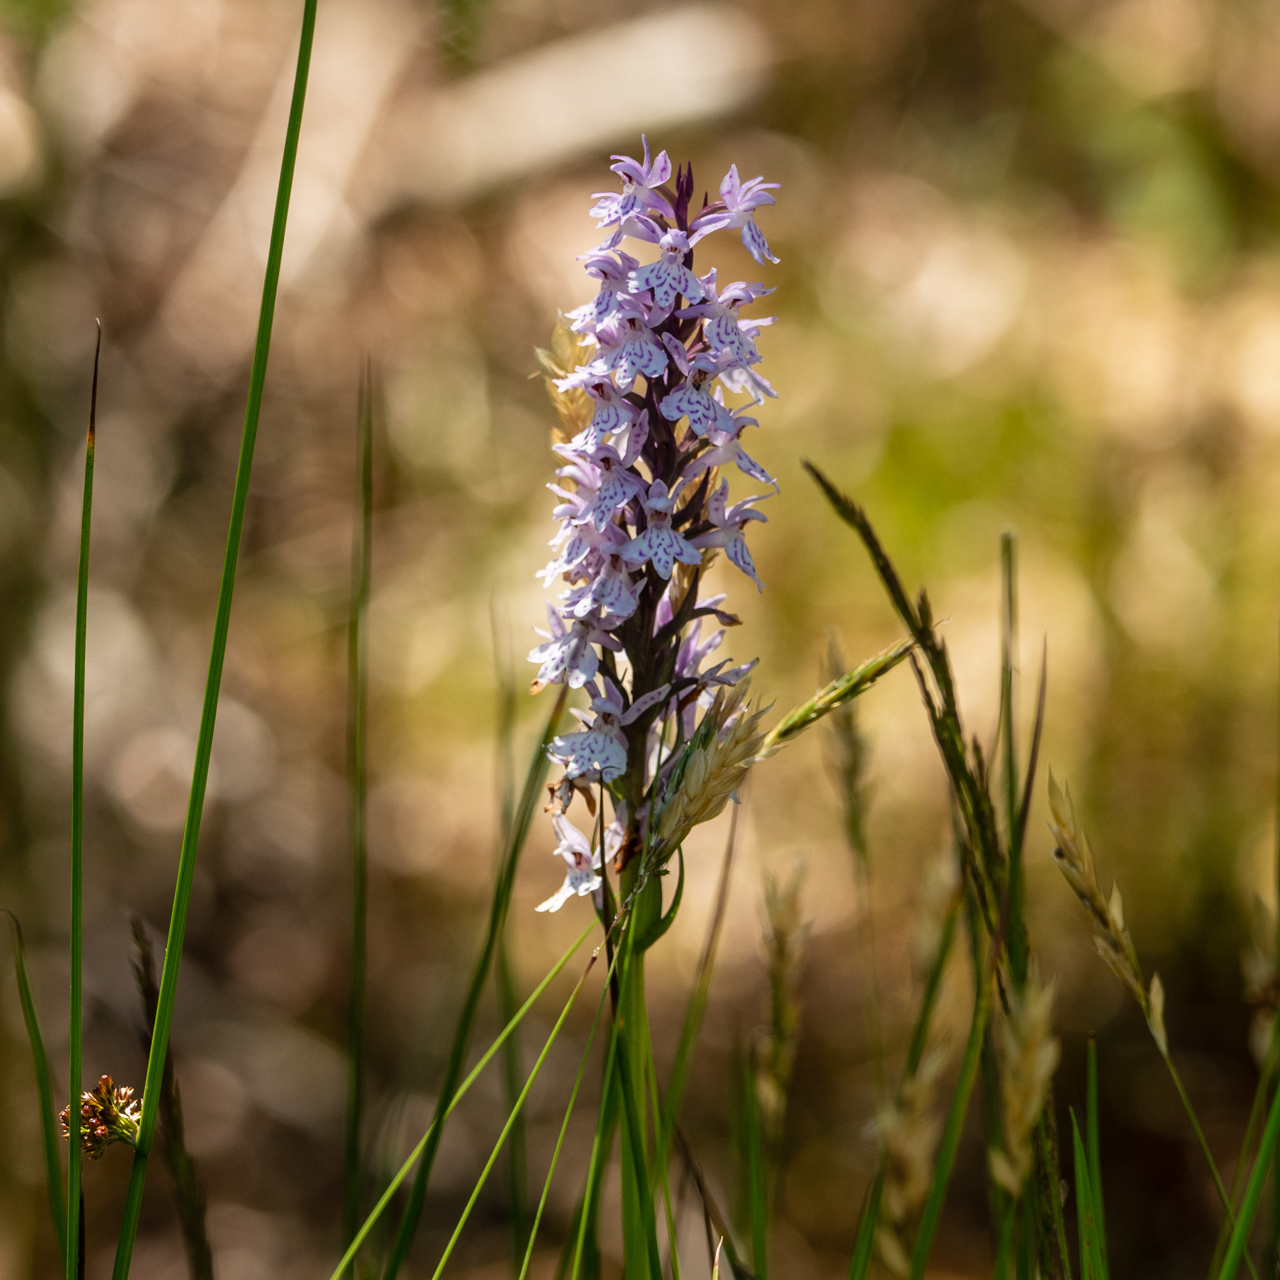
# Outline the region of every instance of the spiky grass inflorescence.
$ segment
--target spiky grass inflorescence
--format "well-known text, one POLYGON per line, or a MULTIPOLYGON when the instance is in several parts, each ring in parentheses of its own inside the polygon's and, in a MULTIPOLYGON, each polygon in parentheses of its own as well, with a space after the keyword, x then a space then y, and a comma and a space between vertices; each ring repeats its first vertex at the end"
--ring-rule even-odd
POLYGON ((1110 899, 1105 898, 1097 882, 1092 851, 1078 825, 1072 800, 1049 774, 1049 793, 1051 815, 1050 828, 1055 840, 1053 859, 1089 915, 1093 926, 1095 945, 1102 959, 1129 990, 1142 1009, 1152 1035, 1162 1055, 1168 1059, 1168 1044, 1164 1021, 1164 992, 1158 973, 1146 986, 1133 944, 1125 924, 1123 901, 1118 884, 1114 884, 1110 899))
POLYGON ((802 918, 801 893, 807 868, 801 862, 786 882, 766 873, 764 889, 765 927, 764 942, 768 971, 769 1001, 769 1025, 758 1054, 757 1089, 766 1141, 771 1156, 776 1160, 781 1139, 786 1103, 798 1042, 801 1014, 798 988, 808 925, 802 918))
POLYGON ((915 1072, 903 1081, 896 1101, 881 1108, 869 1127, 880 1143, 886 1166, 880 1203, 881 1215, 875 1241, 885 1264, 897 1275, 908 1275, 911 1259, 904 1238, 905 1230, 925 1202, 933 1177, 935 1159, 943 1122, 935 1107, 939 1078, 950 1056, 946 1044, 936 1046, 924 1055, 915 1072))
POLYGON ((994 1181, 1014 1198, 1019 1196, 1034 1163, 1033 1133, 1048 1093, 1050 1082, 1060 1059, 1060 1044, 1051 1032, 1055 987, 1041 984, 1032 969, 1022 990, 1011 992, 1009 1012, 998 1021, 995 1042, 1000 1074, 1001 1113, 1004 1149, 989 1151, 989 1167, 994 1181))
POLYGON ((749 678, 732 688, 720 690, 668 782, 656 820, 657 841, 654 859, 661 864, 670 857, 694 827, 716 818, 739 789, 759 755, 766 737, 757 729, 764 710, 751 711, 745 699, 751 687, 749 678))

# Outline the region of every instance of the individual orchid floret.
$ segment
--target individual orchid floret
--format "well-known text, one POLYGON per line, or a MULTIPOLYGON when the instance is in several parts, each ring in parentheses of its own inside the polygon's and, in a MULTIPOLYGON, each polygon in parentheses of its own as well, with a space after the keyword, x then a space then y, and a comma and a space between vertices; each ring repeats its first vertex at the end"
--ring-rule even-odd
POLYGON ((754 495, 727 509, 728 483, 723 481, 708 500, 707 509, 711 521, 715 528, 690 540, 695 547, 722 547, 729 560, 756 583, 758 590, 764 589, 745 541, 745 526, 752 521, 767 522, 767 517, 750 505, 761 499, 754 495))
POLYGON ((683 416, 688 418, 689 426, 696 436, 703 437, 715 426, 723 430, 732 430, 734 425, 733 415, 724 404, 723 395, 710 393, 705 386, 718 366, 710 356, 700 355, 693 362, 694 366, 685 382, 663 398, 659 404, 660 413, 670 421, 676 421, 683 416))
POLYGON ((596 675, 600 660, 593 644, 616 652, 622 649, 620 641, 608 632, 599 614, 590 614, 574 620, 568 628, 556 609, 549 603, 547 608, 550 631, 547 641, 529 652, 529 661, 541 663, 537 676, 532 683, 532 692, 536 693, 550 684, 565 682, 572 688, 581 688, 596 675))
POLYGON ((673 508, 680 492, 679 485, 674 493, 668 493, 667 486, 660 479, 650 486, 648 494, 641 498, 648 520, 645 531, 632 539, 620 553, 622 558, 635 566, 652 563, 654 569, 664 580, 670 578, 676 561, 692 565, 701 565, 701 553, 672 527, 673 508))
POLYGON ((617 622, 624 621, 635 613, 639 603, 636 584, 632 579, 629 565, 622 558, 621 553, 608 555, 587 584, 566 594, 566 604, 574 618, 584 618, 599 609, 607 619, 617 622))
POLYGON ((613 372, 618 386, 625 390, 631 387, 637 376, 643 375, 647 379, 656 379, 665 371, 668 361, 666 349, 648 326, 643 317, 634 310, 620 311, 600 326, 596 336, 600 346, 601 358, 606 368, 613 372))
POLYGON ((657 261, 635 269, 630 273, 629 282, 635 292, 650 292, 657 311, 650 316, 651 323, 670 314, 677 298, 682 295, 691 302, 698 302, 703 296, 703 284, 683 262, 689 250, 689 240, 684 232, 673 230, 663 235, 660 241, 661 255, 657 261))
POLYGON ((643 161, 639 162, 629 156, 617 155, 610 157, 616 162, 609 167, 623 179, 623 189, 620 193, 610 192, 595 193, 596 204, 590 211, 590 215, 596 218, 598 227, 612 226, 638 214, 650 213, 671 219, 675 216, 674 210, 667 198, 657 189, 669 180, 672 171, 668 153, 664 149, 651 162, 647 138, 642 135, 643 161))
POLYGON ((598 891, 602 883, 600 874, 601 856, 599 850, 593 851, 587 837, 561 814, 552 818, 559 843, 553 852, 569 865, 564 882, 559 891, 535 908, 540 912, 556 912, 573 896, 583 897, 598 891))
POLYGON ((620 309, 622 299, 629 295, 629 275, 638 265, 637 259, 624 252, 606 253, 594 252, 584 255, 586 273, 601 282, 596 298, 568 313, 573 331, 579 333, 592 329, 620 309))
MULTIPOLYGON (((698 304, 683 308, 677 313, 681 318, 700 317, 704 320, 703 336, 711 349, 718 353, 727 352, 734 362, 744 366, 759 362, 759 355, 751 338, 739 322, 738 311, 741 306, 749 304, 774 291, 759 284, 736 282, 717 294, 713 271, 702 280, 706 300, 698 304)), ((753 320, 746 323, 757 328, 768 320, 753 320)))
POLYGON ((551 744, 550 754, 565 764, 567 777, 597 777, 606 783, 614 781, 625 772, 627 761, 627 742, 620 726, 623 710, 620 696, 611 682, 606 681, 606 687, 613 694, 601 694, 593 680, 585 686, 592 694, 591 712, 595 714, 588 724, 588 714, 575 709, 571 712, 584 724, 581 730, 556 737, 551 744))
POLYGON ((597 491, 593 500, 583 513, 583 520, 591 520, 597 529, 603 529, 618 509, 644 492, 644 481, 630 469, 634 459, 618 453, 612 445, 600 445, 591 456, 590 461, 598 469, 599 479, 597 491))
POLYGON ((780 260, 770 252, 767 241, 755 222, 755 210, 761 206, 775 204, 775 199, 768 191, 780 188, 780 183, 766 183, 759 177, 742 184, 735 164, 720 183, 721 202, 719 207, 713 205, 693 222, 691 229, 691 242, 695 243, 710 233, 723 229, 740 228, 742 243, 761 266, 767 260, 775 264, 780 260))
POLYGON ((599 530, 588 519, 584 518, 578 523, 566 523, 552 542, 564 541, 560 554, 542 570, 538 574, 549 588, 554 579, 563 574, 572 582, 582 575, 577 572, 594 552, 599 558, 618 553, 627 543, 628 539, 624 531, 615 524, 607 523, 599 530))
POLYGON ((699 454, 685 470, 686 480, 691 480, 706 469, 734 465, 743 473, 773 487, 776 493, 778 488, 777 481, 743 449, 740 440, 741 434, 748 425, 758 425, 755 419, 746 416, 740 411, 728 417, 730 425, 728 430, 721 429, 718 423, 709 433, 713 447, 699 454))

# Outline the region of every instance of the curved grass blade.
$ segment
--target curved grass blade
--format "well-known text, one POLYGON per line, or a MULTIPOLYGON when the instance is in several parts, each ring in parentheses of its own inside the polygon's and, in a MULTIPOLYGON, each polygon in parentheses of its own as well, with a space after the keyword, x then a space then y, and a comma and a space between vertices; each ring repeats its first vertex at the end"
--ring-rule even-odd
POLYGON ((1086 1123, 1086 1135, 1089 1176, 1094 1198, 1094 1213, 1099 1253, 1104 1272, 1107 1266, 1105 1224, 1101 1171, 1098 1102, 1098 1086, 1096 1040, 1091 1034, 1087 1043, 1086 1123))
POLYGON ((20 1003, 31 1050, 40 1108, 41 1134, 47 1193, 51 1217, 61 1256, 66 1259, 65 1234, 68 1219, 64 1207, 56 1112, 54 1104, 52 1077, 27 973, 24 940, 20 924, 12 912, 4 909, 3 913, 10 918, 14 932, 14 963, 20 1003))
POLYGON ((1247 1249, 1252 1225, 1280 1136, 1280 1088, 1275 1093, 1257 1157, 1254 1163, 1219 1276, 1219 1280, 1235 1280, 1241 1261, 1247 1259, 1247 1249))
POLYGON ((1096 1219, 1096 1192, 1089 1174, 1088 1159, 1073 1110, 1071 1114, 1076 1192, 1076 1204, 1082 1280, 1107 1280, 1107 1272, 1099 1246, 1098 1225, 1096 1219))
POLYGON ((741 1072, 743 1139, 746 1159, 747 1199, 754 1271, 759 1280, 767 1280, 768 1214, 765 1165, 753 1055, 744 1052, 741 1072))
POLYGON ((528 1273, 536 1240, 549 1195, 556 1168, 589 1059, 595 1036, 610 988, 610 974, 606 974, 605 980, 579 1068, 568 1102, 537 1209, 530 1229, 518 1280, 526 1280, 528 1273))
POLYGON ((329 1280, 339 1280, 352 1262, 361 1246, 400 1186, 418 1161, 432 1136, 437 1133, 442 1119, 446 1120, 478 1077, 550 984, 559 974, 597 926, 592 922, 566 951, 529 996, 515 1017, 505 1025, 502 1031, 457 1089, 442 1117, 434 1117, 426 1132, 404 1162, 348 1246, 329 1280))
MULTIPOLYGON (((518 862, 550 764, 546 749, 556 734, 566 701, 568 685, 561 687, 541 739, 530 763, 503 862, 496 880, 485 938, 475 966, 456 1029, 436 1108, 436 1121, 441 1120, 449 1108, 461 1072, 490 965, 505 922, 518 862)), ((397 1232, 383 1274, 383 1280, 395 1280, 412 1243, 425 1201, 426 1192, 443 1125, 433 1121, 397 1232)))
POLYGON ((439 1280, 454 1250, 485 1183, 540 1072, 553 1045, 558 1037, 596 959, 593 955, 560 1014, 542 1049, 478 1179, 433 1275, 432 1280, 439 1280))
POLYGON ((929 1252, 938 1223, 958 1148, 961 1132, 974 1084, 986 1027, 993 1000, 993 979, 987 974, 981 981, 975 997, 975 1008, 958 1082, 939 1147, 932 1180, 912 1254, 910 1274, 911 1280, 923 1280, 929 1252))
POLYGON ((83 1040, 82 1006, 84 729, 88 578, 96 434, 96 406, 101 346, 101 327, 98 323, 86 444, 78 566, 75 636, 72 747, 72 802, 70 924, 69 1094, 68 1122, 71 1127, 67 1176, 67 1220, 65 1236, 66 1280, 77 1280, 79 1270, 81 1151, 82 1118, 80 1104, 83 1040))
POLYGON ((146 1167, 156 1128, 161 1077, 167 1052, 202 818, 236 575, 266 373, 287 219, 313 43, 317 0, 304 0, 298 59, 282 159, 230 519, 189 802, 180 855, 154 1031, 147 1066, 137 1143, 113 1270, 113 1280, 127 1280, 141 1211, 146 1167))
POLYGON ((365 1082, 364 1055, 364 1020, 367 955, 367 839, 366 824, 367 768, 366 747, 368 684, 367 621, 371 568, 373 366, 367 357, 362 372, 357 415, 358 493, 353 552, 352 588, 348 630, 348 767, 352 902, 352 926, 348 1012, 348 1086, 344 1144, 342 1244, 349 1245, 360 1223, 361 1137, 365 1082))
POLYGON ((705 1012, 720 937, 726 913, 729 887, 735 854, 739 815, 742 805, 741 800, 733 806, 727 841, 716 893, 715 902, 675 1056, 656 1142, 654 1159, 655 1167, 665 1167, 672 1134, 678 1122, 685 1087, 691 1067, 693 1052, 705 1012))

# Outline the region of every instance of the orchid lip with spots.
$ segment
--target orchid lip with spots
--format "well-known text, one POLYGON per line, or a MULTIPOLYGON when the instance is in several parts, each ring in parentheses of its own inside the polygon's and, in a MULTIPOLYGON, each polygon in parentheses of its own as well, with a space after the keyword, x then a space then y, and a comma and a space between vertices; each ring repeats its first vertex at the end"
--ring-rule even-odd
POLYGON ((558 445, 555 557, 538 576, 563 588, 548 610, 550 630, 528 657, 539 666, 533 689, 564 682, 591 695, 590 710, 575 711, 581 726, 554 739, 549 752, 565 772, 552 788, 559 841, 555 853, 569 864, 564 886, 538 909, 554 912, 572 897, 592 895, 602 902, 605 854, 617 857, 617 869, 646 844, 655 798, 663 794, 677 760, 719 691, 734 686, 750 672, 755 662, 705 664, 725 640, 722 628, 703 637, 704 618, 732 626, 738 620, 720 607, 725 597, 698 598, 704 572, 718 553, 762 589, 746 539, 749 524, 767 519, 756 507, 768 494, 730 495, 730 479, 778 488, 771 474, 745 450, 741 437, 758 421, 747 413, 777 394, 760 372, 759 336, 771 320, 739 313, 773 291, 759 282, 720 283, 716 268, 697 273, 694 250, 719 231, 736 232, 758 265, 778 262, 755 220, 757 211, 774 203, 775 184, 741 180, 735 165, 719 184, 719 198, 695 205, 692 167, 673 168, 665 150, 653 155, 645 138, 641 159, 613 156, 622 191, 597 193, 591 213, 608 238, 580 256, 586 273, 599 284, 595 299, 564 317, 579 360, 553 381, 557 393, 582 397, 585 408, 558 445), (563 813, 576 793, 593 786, 610 795, 614 815, 589 839, 563 813), (648 263, 619 247, 626 238, 657 247, 648 263))

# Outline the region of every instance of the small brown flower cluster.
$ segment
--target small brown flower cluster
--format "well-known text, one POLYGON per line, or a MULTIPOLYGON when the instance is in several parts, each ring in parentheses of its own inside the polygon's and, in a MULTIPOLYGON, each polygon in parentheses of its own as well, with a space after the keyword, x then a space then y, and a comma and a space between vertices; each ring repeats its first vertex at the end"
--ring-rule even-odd
MULTIPOLYGON (((82 1151, 92 1159, 99 1158, 107 1146, 116 1142, 123 1142, 130 1146, 136 1145, 139 1125, 140 1103, 135 1099, 132 1086, 115 1087, 111 1076, 102 1075, 95 1090, 82 1093, 80 1125, 82 1151)), ((59 1117, 64 1138, 70 1136, 70 1106, 62 1110, 59 1117)))

